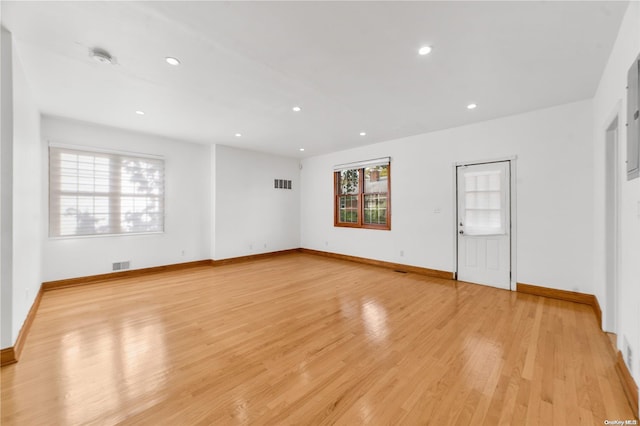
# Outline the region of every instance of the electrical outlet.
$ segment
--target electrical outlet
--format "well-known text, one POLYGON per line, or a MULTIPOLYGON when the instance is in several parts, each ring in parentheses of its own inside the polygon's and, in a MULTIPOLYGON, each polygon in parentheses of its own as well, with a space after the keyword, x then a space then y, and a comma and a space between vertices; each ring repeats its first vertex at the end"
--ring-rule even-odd
POLYGON ((400 250, 400 257, 404 257, 404 250, 400 250))
POLYGON ((266 250, 267 246, 267 243, 264 243, 264 247, 266 250))
POLYGON ((324 241, 324 245, 327 246, 328 246, 328 241, 324 241))
POLYGON ((249 244, 249 249, 252 250, 253 248, 253 244, 249 244))
POLYGON ((185 254, 185 250, 182 250, 181 253, 181 254, 184 258, 185 254))

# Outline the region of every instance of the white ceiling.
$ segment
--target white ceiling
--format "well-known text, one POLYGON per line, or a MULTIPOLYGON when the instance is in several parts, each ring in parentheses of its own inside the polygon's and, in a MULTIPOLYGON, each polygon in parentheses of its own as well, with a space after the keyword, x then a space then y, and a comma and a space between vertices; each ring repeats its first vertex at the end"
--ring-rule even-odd
POLYGON ((523 112, 592 97, 614 41, 628 2, 518 2, 73 2, 2 2, 2 23, 15 37, 18 52, 41 112, 202 143, 218 143, 295 157, 314 155, 523 112), (116 58, 117 65, 101 65, 87 55, 92 47, 104 48, 116 58), (163 60, 167 55, 179 58, 183 65, 173 68, 163 60), (416 50, 423 45, 433 45, 433 53, 420 57, 416 50), (465 108, 472 101, 479 105, 474 111, 465 108), (298 114, 291 110, 296 104, 303 108, 298 114), (144 116, 135 115, 136 109, 146 112, 144 116))

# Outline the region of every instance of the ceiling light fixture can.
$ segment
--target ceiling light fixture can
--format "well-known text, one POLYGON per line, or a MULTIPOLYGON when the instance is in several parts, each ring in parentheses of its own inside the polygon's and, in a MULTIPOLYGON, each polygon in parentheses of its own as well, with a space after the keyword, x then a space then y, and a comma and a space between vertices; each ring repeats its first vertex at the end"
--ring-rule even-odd
POLYGON ((301 111, 301 107, 297 106, 295 106, 291 109, 295 112, 299 112, 301 111))
POLYGON ((243 135, 241 133, 237 133, 236 132, 235 137, 240 137, 243 135))
POLYGON ((173 66, 177 66, 181 64, 181 63, 177 58, 171 57, 166 57, 165 60, 167 63, 173 66))
POLYGON ((299 152, 300 151, 302 152, 306 150, 303 148, 299 148, 299 152))
POLYGON ((478 106, 474 103, 469 104, 467 105, 467 109, 474 109, 478 106))
POLYGON ((362 136, 366 136, 366 132, 360 132, 359 135, 362 136))
POLYGON ((134 112, 138 115, 145 115, 145 113, 143 111, 139 110, 138 110, 134 112))

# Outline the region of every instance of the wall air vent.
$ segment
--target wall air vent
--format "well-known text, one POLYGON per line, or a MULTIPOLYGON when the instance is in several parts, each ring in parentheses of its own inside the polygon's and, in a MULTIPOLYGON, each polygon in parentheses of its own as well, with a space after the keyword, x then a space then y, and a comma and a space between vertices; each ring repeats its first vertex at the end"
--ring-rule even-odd
POLYGON ((277 189, 292 189, 292 181, 290 180, 276 179, 274 179, 274 188, 277 189))
POLYGON ((112 270, 115 271, 126 270, 130 268, 130 261, 124 261, 120 262, 114 262, 112 265, 112 270))

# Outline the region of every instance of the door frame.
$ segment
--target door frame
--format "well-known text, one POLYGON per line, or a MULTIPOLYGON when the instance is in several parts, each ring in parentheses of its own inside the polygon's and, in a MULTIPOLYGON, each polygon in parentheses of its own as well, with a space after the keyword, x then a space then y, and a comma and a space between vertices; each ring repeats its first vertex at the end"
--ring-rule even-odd
POLYGON ((625 164, 621 161, 620 125, 621 125, 619 110, 617 107, 605 128, 604 167, 604 243, 605 262, 604 266, 605 286, 604 290, 605 302, 605 307, 602 327, 605 331, 617 334, 619 322, 618 313, 619 297, 620 249, 621 237, 620 233, 621 215, 621 186, 622 178, 621 174, 625 164), (609 249, 613 251, 611 260, 606 257, 609 249), (613 193, 609 195, 610 183, 613 187, 613 193), (607 200, 613 201, 610 211, 607 200), (609 220, 613 220, 612 229, 609 229, 609 220), (611 177, 613 182, 608 182, 611 177))
POLYGON ((454 162, 452 166, 453 180, 453 229, 453 269, 454 279, 457 280, 458 276, 458 200, 458 195, 457 168, 460 166, 466 166, 486 164, 502 162, 509 162, 509 169, 510 177, 509 181, 510 203, 510 221, 509 225, 510 233, 510 291, 517 291, 517 258, 516 254, 517 244, 517 216, 516 212, 517 208, 516 197, 516 171, 517 155, 493 158, 483 160, 467 161, 462 161, 454 162))

